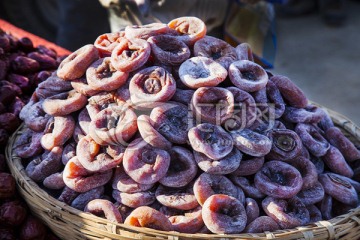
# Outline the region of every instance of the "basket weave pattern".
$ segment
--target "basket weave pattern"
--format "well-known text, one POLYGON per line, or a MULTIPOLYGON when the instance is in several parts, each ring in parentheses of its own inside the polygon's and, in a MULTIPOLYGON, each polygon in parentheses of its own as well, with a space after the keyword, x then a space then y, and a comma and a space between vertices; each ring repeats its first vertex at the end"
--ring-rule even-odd
MULTIPOLYGON (((28 204, 32 212, 41 219, 60 237, 68 240, 76 239, 80 240, 85 239, 310 239, 349 239, 353 240, 360 239, 360 207, 353 209, 347 214, 339 216, 328 221, 320 221, 310 225, 288 230, 280 230, 273 232, 267 232, 259 234, 239 234, 227 235, 205 234, 189 234, 159 231, 147 228, 139 228, 110 222, 105 219, 77 210, 58 200, 50 196, 28 177, 22 164, 21 159, 13 154, 13 144, 16 138, 22 134, 22 128, 19 128, 12 136, 9 141, 6 151, 6 156, 10 170, 17 182, 19 192, 28 204)), ((357 147, 360 146, 360 128, 347 118, 333 111, 324 108, 329 114, 334 122, 357 147)))

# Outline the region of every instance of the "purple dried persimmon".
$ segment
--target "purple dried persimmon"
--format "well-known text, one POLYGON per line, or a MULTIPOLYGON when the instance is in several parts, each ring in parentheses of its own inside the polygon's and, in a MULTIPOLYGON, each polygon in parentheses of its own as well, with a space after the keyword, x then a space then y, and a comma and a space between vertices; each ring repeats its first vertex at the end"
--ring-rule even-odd
POLYGON ((324 156, 328 151, 330 147, 329 143, 321 133, 321 130, 317 127, 313 125, 310 124, 298 123, 295 128, 295 131, 299 136, 304 144, 312 155, 319 157, 324 156))
POLYGON ((44 45, 39 45, 36 47, 36 51, 40 52, 41 53, 49 56, 55 59, 59 58, 58 57, 57 52, 55 50, 44 45))
POLYGON ((92 96, 88 99, 88 103, 86 106, 86 108, 91 119, 95 118, 96 114, 100 112, 102 110, 110 106, 116 106, 117 104, 116 97, 114 93, 112 92, 101 92, 92 96))
POLYGON ((163 185, 169 187, 183 187, 189 184, 195 177, 198 171, 198 169, 195 161, 194 156, 189 150, 183 147, 177 146, 173 146, 169 152, 170 156, 170 164, 167 172, 165 176, 158 181, 163 185))
POLYGON ((112 176, 112 169, 104 172, 100 172, 96 173, 90 172, 84 168, 76 157, 74 157, 66 164, 63 173, 63 179, 67 187, 71 188, 71 189, 81 193, 86 192, 90 190, 104 185, 109 182, 112 176))
POLYGON ((245 177, 230 175, 230 180, 237 186, 241 187, 242 191, 244 192, 246 196, 256 199, 261 199, 265 197, 265 194, 260 191, 254 184, 254 179, 250 177, 245 177))
POLYGON ((337 177, 341 178, 342 179, 343 179, 348 182, 353 186, 357 193, 360 193, 360 182, 353 178, 351 178, 337 174, 337 177))
POLYGON ((268 154, 272 148, 272 141, 267 137, 266 136, 256 132, 249 129, 245 129, 241 130, 231 131, 230 133, 234 143, 234 146, 240 150, 241 151, 249 155, 256 157, 260 157, 264 156, 268 154))
POLYGON ((234 197, 222 194, 216 194, 209 197, 205 202, 203 206, 202 215, 203 220, 208 229, 213 233, 222 234, 240 233, 245 229, 247 221, 247 217, 245 209, 242 203, 234 197))
POLYGON ((255 157, 245 154, 244 154, 241 161, 239 166, 235 171, 231 173, 231 175, 236 176, 247 176, 252 175, 259 171, 263 165, 265 160, 264 157, 255 157))
POLYGON ((27 54, 27 57, 37 61, 41 70, 52 70, 56 69, 58 64, 57 65, 56 59, 53 58, 45 54, 38 52, 31 52, 27 54))
POLYGON ((311 188, 316 184, 318 179, 318 175, 316 167, 310 160, 304 157, 300 156, 296 158, 292 160, 291 160, 290 164, 296 168, 300 173, 302 177, 303 181, 302 190, 305 190, 311 188))
POLYGON ((199 204, 194 194, 193 185, 194 184, 189 184, 188 186, 182 187, 172 188, 164 186, 160 184, 157 188, 155 194, 157 201, 159 202, 163 205, 167 207, 173 208, 181 210, 189 210, 193 209, 198 206, 199 206, 199 204))
POLYGON ((99 58, 99 53, 97 49, 94 45, 90 44, 84 46, 72 53, 68 56, 61 62, 57 71, 57 76, 65 80, 73 80, 79 78, 83 75, 84 75, 88 67, 95 61, 99 58))
POLYGON ((323 219, 322 216, 320 209, 317 206, 313 205, 307 205, 306 207, 308 210, 310 216, 310 220, 309 222, 310 224, 313 223, 320 221, 323 219))
POLYGON ((4 104, 11 103, 15 97, 16 96, 20 96, 22 95, 22 91, 20 87, 15 84, 5 80, 1 80, 0 78, 0 102, 2 102, 4 104))
POLYGON ((97 143, 101 145, 122 144, 126 144, 128 140, 134 136, 138 129, 137 124, 137 117, 133 110, 126 105, 115 106, 111 106, 111 105, 97 113, 93 118, 89 126, 89 134, 97 143))
POLYGON ((137 38, 146 40, 150 37, 152 36, 163 35, 174 33, 174 30, 169 28, 167 24, 155 22, 156 23, 152 23, 143 25, 138 25, 126 26, 124 32, 125 30, 125 37, 128 39, 132 39, 137 38))
POLYGON ((47 125, 44 131, 44 135, 41 138, 41 144, 43 148, 50 151, 50 150, 56 146, 60 146, 62 147, 65 143, 67 141, 71 138, 75 128, 75 122, 74 118, 70 115, 66 116, 59 116, 51 118, 47 124, 47 125))
POLYGON ((205 57, 210 58, 222 65, 225 69, 228 69, 231 63, 237 60, 237 56, 235 48, 225 41, 215 37, 209 36, 204 36, 203 38, 197 41, 194 45, 193 52, 194 50, 194 56, 201 56, 205 57))
POLYGON ((119 105, 122 104, 127 104, 131 105, 131 98, 129 89, 129 85, 130 79, 128 79, 122 86, 115 91, 114 95, 114 99, 119 105))
POLYGON ((246 233, 262 233, 266 231, 275 231, 280 229, 280 227, 277 222, 272 219, 271 217, 267 216, 261 216, 255 219, 247 225, 244 231, 246 233))
POLYGON ((237 60, 245 60, 254 61, 254 58, 251 47, 248 43, 241 43, 235 47, 235 51, 237 56, 237 60))
POLYGON ((117 202, 115 202, 115 205, 119 211, 121 215, 123 220, 127 218, 134 209, 127 206, 121 203, 117 202))
POLYGON ((177 88, 175 93, 172 98, 171 101, 174 101, 183 104, 188 105, 191 101, 193 95, 195 91, 193 90, 187 89, 189 90, 184 90, 179 88, 178 84, 177 83, 177 88))
POLYGON ((199 228, 201 229, 197 231, 197 233, 208 234, 212 233, 206 226, 205 224, 202 228, 199 228))
POLYGON ((81 129, 83 133, 88 134, 89 132, 89 126, 91 122, 91 119, 88 111, 86 107, 85 107, 79 112, 77 121, 78 120, 77 124, 81 129))
POLYGON ((32 40, 27 37, 23 37, 19 39, 18 38, 17 47, 25 52, 30 52, 35 50, 34 47, 32 40))
POLYGON ((254 125, 250 128, 254 128, 254 126, 257 122, 260 122, 258 119, 263 120, 262 119, 263 115, 266 113, 268 113, 271 117, 276 119, 275 110, 274 105, 270 103, 270 102, 267 95, 266 88, 266 87, 263 88, 257 91, 251 92, 251 94, 255 101, 256 102, 257 118, 254 125))
POLYGON ((221 65, 210 58, 198 56, 199 57, 193 57, 188 59, 181 64, 179 70, 179 75, 181 82, 189 88, 195 89, 202 87, 213 87, 218 85, 225 80, 228 74, 225 68, 221 66, 221 65))
POLYGON ((62 202, 67 203, 65 204, 71 205, 71 203, 80 193, 75 191, 70 188, 66 186, 65 186, 62 191, 60 195, 57 199, 62 202))
POLYGON ((206 173, 202 173, 196 180, 194 183, 194 187, 193 188, 195 197, 200 205, 203 205, 206 200, 211 196, 215 194, 223 194, 231 196, 237 199, 239 195, 238 190, 238 189, 226 176, 222 175, 213 175, 206 173))
POLYGON ((325 168, 325 164, 323 160, 320 158, 316 157, 312 155, 311 155, 309 160, 315 165, 318 175, 319 174, 323 173, 325 168))
POLYGON ((167 104, 163 104, 159 106, 154 108, 151 112, 150 117, 153 123, 153 127, 163 136, 169 141, 175 144, 183 144, 187 143, 188 139, 188 131, 193 124, 192 119, 190 115, 188 107, 182 104, 178 103, 169 103, 167 104))
POLYGON ((325 195, 323 199, 319 205, 320 205, 320 210, 322 217, 323 220, 329 220, 333 218, 334 216, 332 209, 333 209, 333 204, 334 198, 333 200, 332 196, 325 194, 325 195))
POLYGON ((195 127, 191 128, 188 133, 188 137, 193 150, 204 154, 211 159, 216 160, 223 158, 231 152, 233 148, 233 141, 230 135, 223 129, 219 126, 207 123, 203 123, 205 124, 200 124, 195 127))
POLYGON ((99 93, 101 91, 97 90, 96 90, 89 85, 87 80, 85 76, 71 81, 71 85, 75 91, 76 90, 79 93, 88 97, 90 97, 99 93))
POLYGON ((231 131, 234 130, 243 129, 251 126, 255 122, 256 118, 256 104, 254 98, 247 92, 240 89, 236 87, 229 87, 225 88, 233 94, 234 98, 234 111, 232 116, 224 122, 224 128, 231 131))
POLYGON ((158 230, 169 231, 173 230, 172 224, 171 223, 165 215, 158 211, 150 207, 146 206, 142 206, 137 208, 131 212, 129 216, 125 219, 124 224, 127 225, 139 227, 146 227, 158 230))
POLYGON ((72 158, 76 156, 76 142, 74 141, 70 141, 65 145, 64 146, 62 155, 61 160, 64 166, 71 158, 72 158))
POLYGON ((145 184, 147 183, 142 184, 138 183, 131 178, 124 170, 123 166, 119 165, 116 169, 112 180, 112 188, 116 190, 120 191, 124 193, 129 193, 144 192, 151 189, 154 185, 155 184, 145 184))
POLYGON ((324 111, 320 108, 316 106, 312 105, 309 105, 304 108, 297 108, 289 106, 286 107, 283 117, 284 120, 295 123, 318 123, 325 115, 324 111))
POLYGON ((91 201, 85 206, 84 212, 88 212, 97 216, 105 216, 103 217, 111 222, 121 223, 123 222, 122 217, 119 211, 113 203, 107 200, 101 199, 95 199, 91 201))
POLYGON ((245 205, 244 205, 247 217, 247 222, 249 223, 251 222, 260 216, 260 211, 258 203, 253 199, 251 198, 246 198, 245 201, 245 205))
POLYGON ((62 152, 63 148, 56 146, 51 149, 51 151, 45 151, 43 154, 33 157, 25 169, 27 174, 30 178, 36 182, 41 182, 47 177, 54 173, 55 173, 61 170, 62 164, 61 160, 62 152))
POLYGON ((20 113, 20 119, 22 119, 27 127, 36 132, 42 132, 45 128, 51 116, 45 112, 42 106, 43 102, 44 101, 35 102, 37 103, 32 104, 32 101, 30 100, 20 113))
POLYGON ((133 208, 137 208, 143 206, 148 206, 154 203, 156 199, 153 191, 144 191, 132 193, 128 193, 117 191, 119 190, 114 189, 112 193, 112 197, 118 202, 128 207, 133 208))
POLYGON ((303 183, 302 177, 299 171, 294 167, 284 162, 280 161, 273 160, 273 161, 266 162, 259 172, 257 172, 254 179, 255 185, 261 192, 269 196, 276 198, 291 198, 295 196, 301 190, 303 183))
POLYGON ((356 206, 358 203, 358 195, 355 189, 351 184, 351 183, 344 178, 334 173, 325 173, 319 175, 319 181, 322 185, 325 191, 325 193, 329 195, 340 202, 352 206, 356 206))
POLYGON ((161 134, 154 128, 154 122, 149 116, 145 115, 139 115, 137 119, 137 124, 139 132, 141 136, 147 143, 156 148, 166 149, 170 149, 172 145, 172 143, 170 142, 161 134))
POLYGON ((98 49, 100 57, 106 57, 111 56, 111 54, 114 49, 119 43, 121 39, 125 36, 125 32, 123 32, 119 31, 119 32, 110 33, 106 33, 99 35, 96 39, 94 43, 94 46, 98 49))
POLYGON ((168 216, 168 218, 172 225, 174 230, 175 231, 183 233, 198 233, 201 228, 204 227, 204 223, 202 217, 202 207, 200 206, 193 209, 186 211, 170 211, 173 213, 168 216))
POLYGON ((311 156, 309 152, 305 146, 303 144, 302 151, 301 156, 302 156, 310 160, 311 156))
POLYGON ((223 158, 216 160, 214 160, 208 157, 204 154, 196 151, 194 151, 194 154, 195 160, 200 169, 207 173, 212 174, 221 174, 225 175, 234 172, 239 166, 241 162, 242 157, 242 153, 237 149, 233 147, 233 150, 227 155, 223 158))
POLYGON ((8 112, 6 113, 4 113, 0 114, 0 128, 5 130, 10 133, 15 131, 20 125, 21 124, 20 120, 15 114, 8 112))
POLYGON ((88 191, 78 194, 72 201, 70 205, 72 207, 77 209, 81 211, 84 211, 84 209, 88 202, 93 201, 91 200, 103 198, 104 190, 104 186, 99 186, 101 187, 98 187, 91 189, 88 191))
POLYGON ((77 111, 83 108, 87 103, 87 98, 86 96, 81 94, 74 90, 70 90, 70 91, 65 92, 54 95, 45 99, 44 100, 42 104, 43 110, 48 114, 55 116, 65 116, 77 111))
POLYGON ((328 141, 339 150, 347 161, 352 162, 360 159, 360 152, 355 146, 344 134, 339 128, 335 127, 330 127, 325 131, 325 135, 328 141))
POLYGON ((40 99, 44 99, 60 93, 72 90, 72 86, 71 82, 67 81, 65 81, 57 76, 56 73, 52 73, 46 80, 38 84, 38 86, 35 91, 37 95, 40 99))
POLYGON ((201 123, 206 122, 219 125, 224 122, 228 119, 232 117, 234 110, 234 98, 232 93, 228 90, 224 88, 216 87, 202 87, 197 89, 193 95, 191 102, 191 109, 193 112, 194 117, 196 121, 201 123))
POLYGON ((273 81, 280 91, 281 94, 287 104, 293 107, 300 108, 305 108, 308 104, 308 100, 306 96, 302 90, 292 81, 288 78, 284 76, 279 75, 275 75, 270 78, 271 81, 273 81))
POLYGON ((25 56, 21 56, 19 55, 12 59, 10 63, 11 69, 16 73, 24 73, 24 74, 28 73, 32 73, 36 72, 40 69, 40 65, 39 62, 31 58, 25 56))
POLYGON ((303 225, 308 224, 310 220, 310 216, 308 211, 306 207, 299 198, 295 197, 288 199, 283 199, 275 198, 268 196, 262 201, 262 205, 263 209, 267 215, 277 222, 279 226, 283 229, 295 228, 295 227, 303 225))
POLYGON ((12 83, 17 85, 23 92, 27 92, 31 91, 31 84, 32 84, 28 77, 18 74, 10 73, 7 76, 7 80, 12 83))
POLYGON ((35 132, 28 128, 26 128, 22 133, 16 140, 13 146, 13 147, 15 154, 21 158, 28 158, 33 157, 39 154, 43 151, 40 141, 44 133, 40 132, 35 132))
POLYGON ((180 40, 176 36, 164 35, 160 35, 151 37, 146 40, 150 43, 151 49, 155 59, 159 62, 164 65, 176 66, 179 65, 190 57, 190 50, 186 44, 180 40))
POLYGON ((196 17, 186 16, 187 17, 182 17, 176 18, 172 20, 167 24, 170 29, 174 29, 178 34, 178 39, 184 42, 189 46, 193 46, 195 42, 202 38, 206 35, 206 26, 204 22, 200 19, 196 17))
POLYGON ((312 187, 305 189, 301 190, 296 196, 306 205, 309 205, 314 204, 320 202, 324 197, 324 193, 325 195, 324 189, 321 183, 320 182, 316 182, 312 187))
POLYGON ((350 178, 354 176, 354 172, 350 165, 348 164, 343 156, 339 150, 335 147, 331 145, 329 149, 323 157, 322 155, 322 159, 326 166, 333 172, 350 178))
POLYGON ((272 159, 280 160, 283 161, 287 161, 293 159, 301 154, 303 146, 302 142, 300 138, 297 133, 289 129, 274 129, 270 131, 269 131, 267 135, 272 142, 272 147, 270 152, 267 156, 267 158, 272 159))
POLYGON ((0 144, 5 146, 7 144, 9 137, 10 137, 8 132, 5 130, 0 128, 0 144))
POLYGON ((16 192, 16 182, 14 178, 11 174, 3 172, 1 172, 0 175, 0 199, 10 198, 14 196, 16 192))
POLYGON ((101 146, 94 141, 88 134, 86 137, 81 138, 77 145, 76 150, 76 154, 81 165, 89 171, 94 172, 103 172, 116 167, 123 160, 123 156, 126 148, 121 145, 113 145, 101 146))
POLYGON ((123 85, 127 79, 129 74, 127 72, 116 69, 110 57, 104 57, 106 58, 101 58, 90 65, 86 72, 86 79, 88 84, 92 89, 100 91, 111 91, 117 89, 123 85))
POLYGON ((28 215, 28 216, 25 221, 21 226, 19 233, 19 238, 22 240, 44 240, 46 236, 46 226, 37 218, 36 218, 32 215, 28 215))
POLYGON ((322 118, 318 124, 318 125, 320 128, 321 129, 326 133, 327 130, 334 127, 335 126, 333 121, 328 112, 326 109, 323 109, 323 110, 325 114, 323 118, 322 118))
POLYGON ((21 225, 24 221, 26 217, 28 212, 24 203, 19 200, 13 200, 11 201, 5 202, 0 205, 0 224, 1 224, 3 228, 4 226, 17 227, 21 225))
POLYGON ((354 208, 355 207, 347 204, 345 204, 333 198, 332 209, 332 213, 333 211, 334 216, 338 216, 342 215, 347 214, 353 210, 354 208))
POLYGON ((124 72, 131 72, 136 70, 142 67, 148 60, 151 52, 151 48, 149 43, 142 39, 132 39, 122 38, 118 44, 113 50, 111 54, 111 63, 114 68, 119 71, 124 72))
POLYGON ((284 112, 286 108, 285 103, 277 86, 270 80, 267 83, 266 88, 266 92, 268 105, 273 105, 275 117, 277 119, 283 116, 284 112))
POLYGON ((165 176, 170 165, 170 154, 166 151, 161 149, 155 148, 148 144, 142 139, 138 138, 131 142, 129 146, 126 148, 123 159, 123 164, 125 172, 135 181, 139 183, 146 184, 150 184, 154 183, 158 181, 165 176))
POLYGON ((232 83, 237 87, 247 92, 253 92, 258 91, 266 87, 268 81, 268 77, 265 70, 259 65, 253 62, 246 60, 239 60, 241 61, 236 61, 231 64, 229 68, 229 77, 232 83))
POLYGON ((175 81, 169 72, 164 69, 164 68, 156 66, 152 66, 141 70, 136 73, 131 79, 129 85, 129 89, 132 102, 135 108, 152 108, 156 106, 158 102, 165 102, 171 99, 174 94, 176 90, 176 85, 175 81))
POLYGON ((43 186, 49 189, 59 190, 64 188, 66 186, 63 179, 63 173, 61 172, 57 172, 50 175, 43 180, 43 186))
MULTIPOLYGON (((8 108, 9 112, 13 114, 18 117, 22 109, 25 105, 24 101, 19 97, 16 96, 14 100, 13 100, 8 108)), ((0 114, 1 112, 1 103, 0 105, 0 114)))

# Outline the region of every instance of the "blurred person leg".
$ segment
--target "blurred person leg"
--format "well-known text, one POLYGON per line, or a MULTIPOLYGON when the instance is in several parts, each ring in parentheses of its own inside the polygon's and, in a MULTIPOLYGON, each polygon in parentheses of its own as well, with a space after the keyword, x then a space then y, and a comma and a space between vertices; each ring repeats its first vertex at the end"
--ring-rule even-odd
POLYGON ((61 46, 73 51, 86 44, 93 43, 99 35, 110 31, 107 12, 100 4, 98 0, 57 0, 59 12, 59 24, 57 34, 56 43, 61 46))

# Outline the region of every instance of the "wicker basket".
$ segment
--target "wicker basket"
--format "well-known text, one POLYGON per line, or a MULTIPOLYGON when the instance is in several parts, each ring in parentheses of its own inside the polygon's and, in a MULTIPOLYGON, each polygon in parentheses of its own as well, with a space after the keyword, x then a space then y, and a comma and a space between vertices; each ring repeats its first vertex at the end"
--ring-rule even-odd
MULTIPOLYGON (((167 232, 144 228, 133 227, 121 224, 116 224, 99 217, 79 211, 54 198, 49 195, 27 176, 20 158, 13 156, 12 147, 15 140, 22 132, 20 127, 10 139, 6 151, 6 155, 9 167, 18 184, 18 190, 28 204, 33 213, 41 219, 60 237, 67 240, 74 239, 355 239, 360 239, 360 207, 352 210, 347 214, 339 216, 328 221, 320 221, 310 225, 288 230, 281 230, 274 232, 267 232, 259 234, 245 234, 227 235, 205 234, 186 234, 174 232, 167 232)), ((324 108, 332 118, 335 124, 342 129, 345 134, 358 146, 360 145, 360 129, 355 124, 345 117, 333 111, 324 108)))

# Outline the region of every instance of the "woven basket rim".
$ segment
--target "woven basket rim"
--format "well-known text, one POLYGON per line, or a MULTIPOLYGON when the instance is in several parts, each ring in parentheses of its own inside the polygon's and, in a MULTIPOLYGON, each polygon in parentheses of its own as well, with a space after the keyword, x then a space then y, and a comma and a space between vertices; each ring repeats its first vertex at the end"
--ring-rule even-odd
MULTIPOLYGON (((308 225, 295 228, 254 234, 247 233, 235 234, 205 234, 199 233, 193 234, 181 233, 173 231, 168 232, 141 227, 135 227, 123 224, 114 223, 107 220, 74 208, 56 199, 47 193, 42 189, 31 179, 27 175, 19 157, 13 155, 13 144, 15 140, 21 133, 24 126, 22 124, 10 138, 6 147, 6 159, 12 174, 16 180, 19 191, 35 215, 39 216, 58 236, 67 236, 68 239, 69 234, 63 235, 61 231, 66 231, 67 227, 72 227, 65 221, 70 220, 76 221, 70 223, 76 226, 86 226, 86 229, 76 229, 80 234, 76 235, 74 239, 81 239, 85 236, 89 239, 160 239, 264 239, 336 239, 346 234, 349 234, 350 239, 357 239, 360 234, 360 206, 349 211, 349 213, 341 215, 329 220, 324 220, 308 225), (60 230, 51 223, 52 219, 58 223, 65 222, 60 230), (74 219, 67 219, 66 214, 72 215, 74 219), (48 206, 39 206, 40 201, 48 206), (36 198, 30 198, 30 194, 35 194, 36 198)), ((360 142, 360 128, 345 116, 316 103, 311 103, 322 108, 329 114, 336 125, 347 132, 360 142)))

